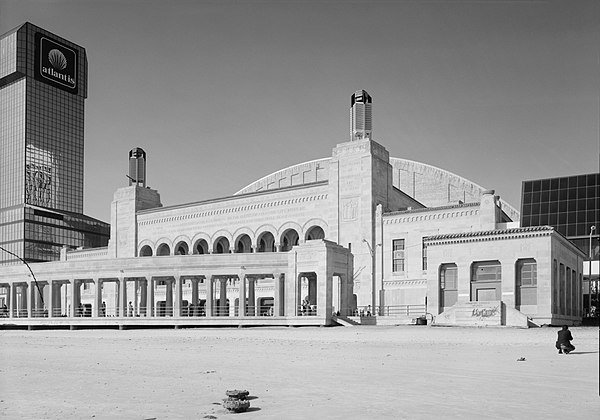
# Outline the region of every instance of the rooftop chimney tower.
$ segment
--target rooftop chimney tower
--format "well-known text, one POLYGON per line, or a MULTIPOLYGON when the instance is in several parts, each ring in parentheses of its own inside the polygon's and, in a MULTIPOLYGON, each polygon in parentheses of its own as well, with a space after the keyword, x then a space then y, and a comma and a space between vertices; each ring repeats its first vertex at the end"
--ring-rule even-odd
POLYGON ((146 154, 144 150, 136 147, 129 152, 129 186, 133 185, 145 187, 146 185, 146 154))
POLYGON ((372 97, 364 90, 358 90, 351 97, 351 141, 369 138, 371 138, 372 128, 372 97))

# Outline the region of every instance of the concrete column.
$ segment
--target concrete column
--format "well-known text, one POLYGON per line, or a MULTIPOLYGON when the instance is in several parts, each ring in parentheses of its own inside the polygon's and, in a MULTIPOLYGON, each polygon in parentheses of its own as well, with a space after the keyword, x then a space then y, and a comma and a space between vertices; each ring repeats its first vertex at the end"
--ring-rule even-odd
POLYGON ((127 311, 127 294, 126 279, 123 277, 119 277, 119 294, 118 315, 124 317, 128 316, 127 311))
POLYGON ((206 280, 207 281, 206 298, 206 316, 213 316, 214 290, 213 291, 214 283, 214 276, 209 276, 211 277, 206 280))
POLYGON ((199 280, 195 278, 194 278, 190 281, 192 281, 192 297, 191 302, 194 306, 195 308, 198 304, 198 286, 199 280))
POLYGON ((293 309, 290 305, 290 309, 292 310, 292 316, 298 316, 299 314, 301 302, 303 301, 304 297, 302 294, 302 283, 304 278, 302 274, 298 274, 295 279, 295 290, 293 302, 294 302, 293 309))
POLYGON ((501 263, 501 279, 501 300, 505 303, 507 307, 511 308, 515 308, 516 268, 516 261, 507 260, 503 260, 501 263))
POLYGON ((54 317, 55 297, 55 286, 53 281, 49 279, 48 286, 48 300, 47 304, 48 316, 49 318, 54 317))
POLYGON ((338 301, 339 303, 339 307, 336 307, 336 311, 339 311, 341 315, 345 316, 348 315, 348 302, 346 285, 345 278, 341 275, 337 275, 337 285, 339 296, 338 301))
POLYGON ((114 296, 115 300, 114 304, 115 310, 115 312, 114 316, 117 317, 120 315, 119 307, 120 307, 119 301, 120 297, 121 289, 120 279, 116 279, 118 280, 114 282, 115 286, 114 285, 115 292, 114 296))
POLYGON ((180 276, 176 276, 174 277, 175 287, 175 294, 174 311, 173 315, 177 317, 181 317, 182 291, 182 280, 180 276))
POLYGON ((134 306, 134 315, 138 314, 139 316, 140 312, 140 303, 138 297, 140 288, 139 284, 139 280, 136 278, 134 281, 134 296, 135 296, 133 304, 134 306))
POLYGON ((71 289, 70 298, 70 305, 69 309, 70 317, 74 318, 76 315, 77 306, 78 302, 76 300, 76 295, 75 291, 77 287, 76 287, 78 283, 77 280, 73 279, 70 282, 71 289))
POLYGON ((58 317, 62 315, 62 286, 63 286, 62 282, 56 282, 54 285, 54 300, 53 304, 54 312, 54 316, 58 317))
POLYGON ((274 273, 274 299, 273 316, 281 316, 283 313, 283 287, 281 275, 280 273, 274 273))
POLYGON ((227 279, 220 279, 219 305, 219 316, 225 316, 227 312, 226 311, 227 289, 227 279))
POLYGON ((7 305, 9 313, 7 317, 12 318, 14 317, 14 306, 15 296, 14 298, 15 292, 15 288, 13 284, 8 284, 7 305))
POLYGON ((173 297, 174 277, 173 280, 170 279, 166 281, 165 292, 165 316, 173 316, 173 311, 174 307, 173 303, 174 301, 173 297))
MULTIPOLYGON (((318 271, 313 283, 309 281, 309 297, 312 291, 311 285, 315 285, 313 287, 316 293, 317 315, 329 318, 332 314, 333 286, 333 274, 327 270, 318 271)), ((311 304, 314 304, 311 296, 310 297, 311 304)))
MULTIPOLYGON (((235 316, 235 313, 237 309, 235 303, 234 295, 232 294, 231 296, 228 315, 231 317, 235 316)), ((236 279, 240 280, 239 279, 239 277, 233 277, 231 280, 231 285, 234 286, 235 284, 236 279)))
POLYGON ((95 294, 94 298, 93 317, 100 317, 102 314, 102 280, 98 278, 99 279, 93 279, 95 284, 95 294))
POLYGON ((471 263, 457 263, 457 267, 458 277, 457 281, 458 283, 457 288, 458 290, 457 303, 464 303, 470 301, 471 287, 471 263))
POLYGON ((243 317, 247 316, 246 315, 246 277, 244 274, 240 274, 239 280, 240 279, 238 307, 238 316, 243 317))
POLYGON ((147 276, 147 296, 146 311, 147 317, 151 317, 155 316, 154 311, 154 280, 151 276, 147 276))
POLYGON ((40 284, 40 290, 42 294, 41 296, 34 282, 31 283, 32 291, 34 299, 32 300, 36 303, 32 309, 36 317, 43 317, 44 315, 45 303, 43 299, 44 290, 46 286, 45 282, 40 284))
POLYGON ((251 316, 256 316, 256 304, 255 287, 256 279, 254 278, 248 278, 248 315, 251 316))
POLYGON ((148 281, 149 280, 145 279, 141 282, 140 287, 140 316, 148 316, 147 313, 147 295, 148 281))
POLYGON ((32 287, 31 288, 31 283, 30 283, 25 286, 26 290, 26 295, 27 299, 26 303, 27 315, 28 318, 31 318, 33 314, 32 310, 34 305, 34 300, 35 298, 33 294, 36 286, 32 287))

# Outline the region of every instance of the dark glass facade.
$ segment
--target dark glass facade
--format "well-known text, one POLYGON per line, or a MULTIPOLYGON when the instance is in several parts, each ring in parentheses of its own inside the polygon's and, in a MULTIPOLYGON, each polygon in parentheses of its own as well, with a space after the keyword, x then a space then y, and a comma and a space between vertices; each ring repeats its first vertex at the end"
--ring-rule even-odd
MULTIPOLYGON (((104 246, 108 244, 109 225, 83 215, 84 103, 87 96, 87 57, 83 48, 34 25, 27 23, 0 37, 0 150, 0 245, 29 261, 50 261, 59 259, 59 250, 64 244, 71 247, 90 246, 104 246), (41 217, 35 213, 45 212, 55 216, 41 217)), ((19 262, 14 257, 0 251, 0 263, 19 262)))
MULTIPOLYGON (((596 226, 596 229, 600 229, 600 173, 526 181, 522 182, 521 223, 523 227, 548 225, 552 226, 569 239, 588 256, 590 243, 589 238, 591 226, 596 226)), ((598 257, 598 230, 595 230, 592 245, 592 252, 598 257)))

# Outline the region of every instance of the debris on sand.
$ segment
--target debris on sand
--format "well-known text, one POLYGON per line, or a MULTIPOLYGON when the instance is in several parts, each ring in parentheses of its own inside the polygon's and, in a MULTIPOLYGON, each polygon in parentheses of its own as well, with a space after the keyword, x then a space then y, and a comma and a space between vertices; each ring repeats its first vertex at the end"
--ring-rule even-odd
POLYGON ((239 390, 227 390, 226 392, 227 398, 223 400, 223 407, 232 412, 238 413, 247 411, 251 403, 246 399, 249 395, 249 391, 245 390, 239 390))
POLYGON ((516 360, 518 361, 526 361, 526 358, 524 357, 520 357, 520 358, 516 360))

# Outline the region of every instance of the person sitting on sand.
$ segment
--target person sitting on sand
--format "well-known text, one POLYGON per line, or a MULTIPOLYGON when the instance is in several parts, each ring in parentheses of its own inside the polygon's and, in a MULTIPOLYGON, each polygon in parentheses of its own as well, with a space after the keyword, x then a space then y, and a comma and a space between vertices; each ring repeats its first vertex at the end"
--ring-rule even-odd
POLYGON ((556 342, 556 347, 559 351, 557 352, 560 354, 568 354, 576 348, 571 344, 571 340, 573 340, 573 338, 570 331, 565 324, 559 332, 558 330, 558 339, 556 342))

